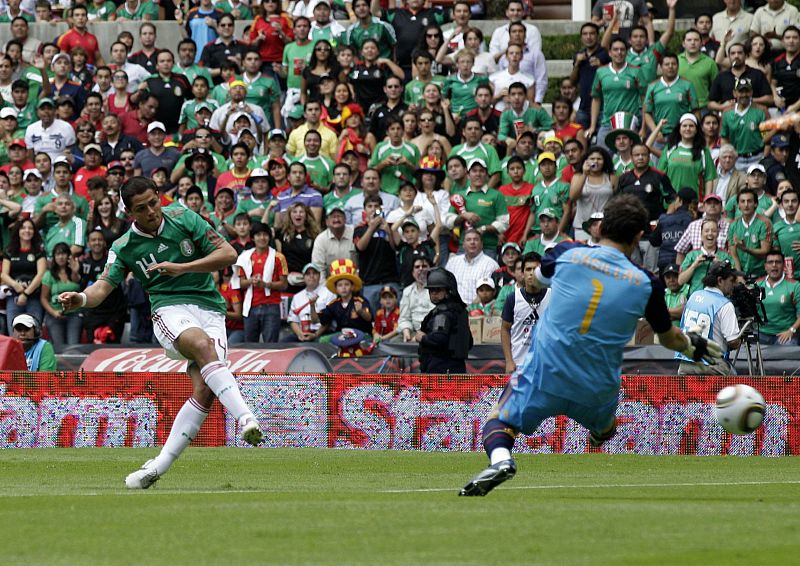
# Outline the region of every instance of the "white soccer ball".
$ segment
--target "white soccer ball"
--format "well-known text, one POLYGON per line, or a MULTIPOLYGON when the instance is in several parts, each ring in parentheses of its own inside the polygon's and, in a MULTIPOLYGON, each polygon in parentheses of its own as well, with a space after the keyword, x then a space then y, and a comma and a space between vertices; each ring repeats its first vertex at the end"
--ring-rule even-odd
POLYGON ((764 397, 755 389, 743 383, 723 388, 717 395, 715 409, 715 416, 720 425, 727 431, 733 434, 742 435, 750 434, 762 424, 766 407, 764 397))

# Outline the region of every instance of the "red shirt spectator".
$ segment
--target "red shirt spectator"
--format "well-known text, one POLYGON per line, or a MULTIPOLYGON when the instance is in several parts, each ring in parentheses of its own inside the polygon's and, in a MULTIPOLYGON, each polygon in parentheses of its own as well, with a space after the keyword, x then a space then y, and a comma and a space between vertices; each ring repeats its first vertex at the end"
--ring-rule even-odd
POLYGON ((274 14, 266 16, 266 20, 263 16, 257 16, 251 26, 249 38, 252 45, 257 45, 263 63, 281 63, 283 58, 284 45, 294 40, 293 29, 291 20, 287 14, 281 13, 280 15, 274 14), (272 24, 274 22, 280 23, 280 30, 286 38, 285 40, 280 37, 279 32, 272 24), (260 42, 256 41, 260 34, 262 36, 260 42))
MULTIPOLYGON (((220 293, 227 305, 227 310, 233 311, 233 305, 242 303, 242 295, 240 290, 231 288, 230 283, 222 283, 219 288, 220 293)), ((230 332, 238 330, 244 330, 244 324, 243 320, 232 320, 226 317, 226 329, 230 332)))
POLYGON ((379 308, 375 315, 374 326, 374 331, 378 333, 379 335, 384 336, 397 329, 400 312, 399 306, 396 306, 391 312, 387 313, 384 308, 379 308))
MULTIPOLYGON (((253 286, 253 295, 251 308, 261 305, 276 304, 280 304, 281 300, 281 293, 273 290, 268 297, 263 288, 253 286)), ((285 257, 280 253, 275 253, 275 262, 271 282, 279 282, 281 277, 288 275, 288 269, 285 257)), ((251 273, 260 274, 264 272, 264 265, 269 253, 268 249, 261 253, 254 251, 251 258, 253 268, 251 273)))
POLYGON ((534 187, 531 183, 523 182, 519 188, 514 188, 512 183, 507 184, 499 187, 500 193, 504 195, 509 214, 509 226, 504 236, 505 242, 524 242, 526 234, 524 234, 531 208, 531 194, 534 187))
POLYGON ((79 32, 75 27, 66 32, 57 40, 57 44, 61 51, 69 54, 73 47, 79 46, 86 50, 87 56, 87 63, 91 65, 95 65, 96 57, 99 51, 99 44, 96 36, 87 31, 79 32))
POLYGON ((119 115, 122 128, 122 134, 130 136, 134 138, 141 143, 146 146, 148 145, 147 132, 147 127, 151 121, 141 117, 139 109, 135 109, 119 115))

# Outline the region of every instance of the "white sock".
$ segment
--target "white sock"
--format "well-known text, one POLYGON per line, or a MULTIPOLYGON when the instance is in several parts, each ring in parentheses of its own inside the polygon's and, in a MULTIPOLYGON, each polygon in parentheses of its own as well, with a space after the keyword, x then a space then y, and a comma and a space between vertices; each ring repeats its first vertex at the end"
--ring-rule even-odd
POLYGON ((160 453, 154 460, 153 464, 160 475, 166 473, 172 464, 193 440, 208 415, 208 410, 192 398, 189 398, 182 407, 177 414, 167 439, 160 453))
POLYGON ((252 412, 244 400, 242 396, 237 383, 233 375, 223 361, 214 361, 201 368, 201 376, 205 382, 226 409, 240 422, 244 419, 253 417, 252 412))
POLYGON ((511 452, 506 448, 499 447, 491 451, 490 457, 490 461, 491 465, 493 465, 504 460, 511 459, 511 452))

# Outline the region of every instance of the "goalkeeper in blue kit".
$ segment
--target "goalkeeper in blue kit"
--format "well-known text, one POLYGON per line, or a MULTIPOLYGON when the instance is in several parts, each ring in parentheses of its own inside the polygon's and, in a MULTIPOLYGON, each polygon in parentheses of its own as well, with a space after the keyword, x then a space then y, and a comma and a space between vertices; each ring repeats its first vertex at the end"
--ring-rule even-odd
POLYGON ((215 285, 211 274, 233 264, 237 257, 235 250, 200 216, 178 204, 161 209, 158 187, 149 178, 133 177, 122 187, 120 196, 133 221, 129 230, 112 245, 105 268, 97 281, 81 293, 69 292, 61 293, 58 298, 66 310, 97 307, 123 281, 129 271, 140 282, 150 298, 155 335, 170 358, 189 360, 188 372, 193 384, 193 393, 176 415, 168 437, 160 453, 125 478, 128 489, 147 489, 160 479, 194 438, 202 425, 216 397, 237 421, 242 440, 252 445, 260 444, 263 435, 258 423, 242 396, 235 378, 226 365, 227 339, 225 324, 226 305, 215 285))
POLYGON ((561 243, 547 253, 536 273, 539 286, 550 287, 551 304, 535 328, 531 346, 523 364, 511 377, 499 400, 490 413, 483 430, 483 443, 491 464, 471 480, 459 491, 462 496, 482 496, 517 473, 511 453, 517 433, 532 434, 545 419, 558 415, 566 415, 588 429, 590 446, 598 447, 615 434, 621 369, 624 347, 634 333, 639 318, 644 316, 658 336, 661 344, 694 360, 718 360, 721 356, 720 346, 694 332, 684 333, 672 324, 665 300, 663 283, 654 275, 629 260, 649 224, 648 212, 634 195, 622 195, 611 198, 605 207, 599 247, 590 247, 574 242, 561 243))

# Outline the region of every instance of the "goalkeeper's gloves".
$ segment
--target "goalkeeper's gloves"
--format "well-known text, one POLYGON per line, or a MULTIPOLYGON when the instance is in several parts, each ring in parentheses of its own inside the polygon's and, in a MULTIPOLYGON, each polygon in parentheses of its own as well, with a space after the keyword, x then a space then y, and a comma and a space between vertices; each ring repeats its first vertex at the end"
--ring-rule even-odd
POLYGON ((702 337, 698 332, 691 330, 683 334, 688 340, 688 346, 680 353, 696 362, 704 361, 710 364, 714 364, 723 358, 723 354, 721 346, 715 342, 702 337))

